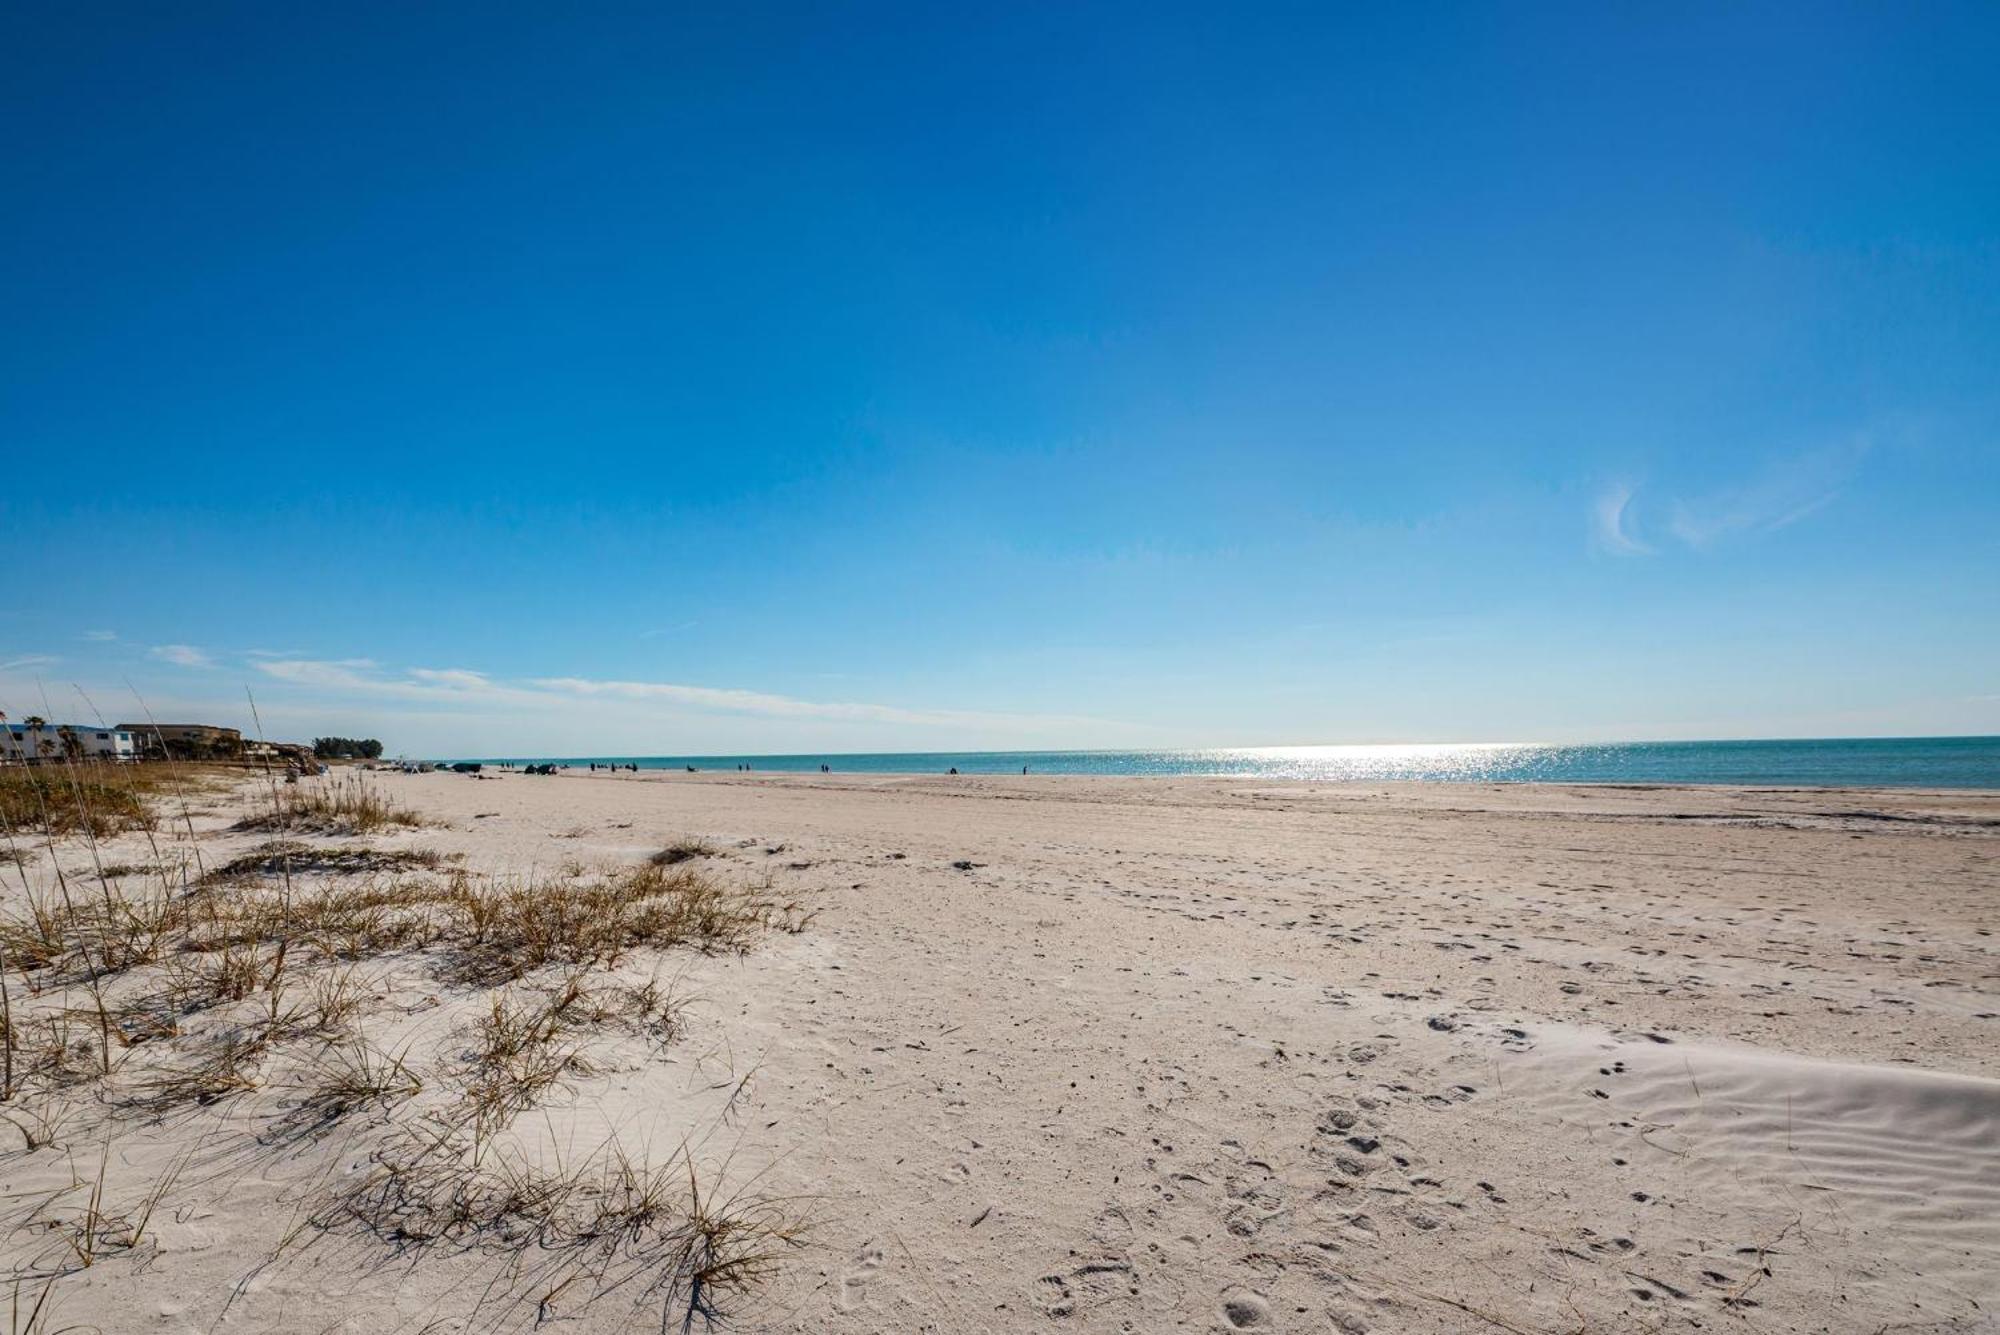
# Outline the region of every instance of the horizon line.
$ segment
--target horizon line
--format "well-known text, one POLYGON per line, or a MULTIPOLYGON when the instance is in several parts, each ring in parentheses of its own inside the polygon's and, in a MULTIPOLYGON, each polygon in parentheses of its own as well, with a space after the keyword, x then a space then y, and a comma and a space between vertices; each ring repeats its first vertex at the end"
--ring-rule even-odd
POLYGON ((1690 738, 1626 738, 1590 741, 1503 741, 1300 743, 1250 745, 1009 748, 934 748, 925 750, 720 752, 601 752, 560 755, 501 754, 446 757, 455 762, 638 760, 730 760, 857 757, 942 756, 1122 755, 1156 753, 1245 753, 1283 751, 1378 750, 1413 748, 1479 748, 1486 749, 1743 744, 1824 742, 2000 741, 2000 733, 1944 734, 1898 734, 1766 736, 1690 738))

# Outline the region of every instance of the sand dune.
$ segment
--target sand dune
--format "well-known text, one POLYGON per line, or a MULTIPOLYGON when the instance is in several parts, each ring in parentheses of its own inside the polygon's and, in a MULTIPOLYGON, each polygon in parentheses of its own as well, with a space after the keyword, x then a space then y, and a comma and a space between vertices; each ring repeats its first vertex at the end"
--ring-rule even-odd
MULTIPOLYGON (((1973 1303, 1992 1289, 2000 1257, 2000 1080, 1915 1069, 1814 1060, 1732 1044, 1658 1041, 1560 1026, 1537 1026, 1525 1040, 1502 1039, 1516 1055, 1507 1079, 1548 1119, 1585 1126, 1594 1144, 1609 1146, 1628 1161, 1666 1170, 1676 1193, 1705 1202, 1732 1201, 1746 1213, 1788 1205, 1795 1216, 1786 1234, 1799 1247, 1827 1248, 1829 1233, 1843 1251, 1902 1259, 1856 1271, 1841 1284, 1880 1290, 1920 1272, 1929 1285, 1973 1303)), ((1762 1272, 1762 1262, 1750 1267, 1731 1306, 1748 1306, 1762 1272)), ((1718 1268, 1744 1270, 1741 1248, 1714 1257, 1718 1268)), ((1721 1271, 1702 1271, 1704 1281, 1719 1286, 1721 1271)))

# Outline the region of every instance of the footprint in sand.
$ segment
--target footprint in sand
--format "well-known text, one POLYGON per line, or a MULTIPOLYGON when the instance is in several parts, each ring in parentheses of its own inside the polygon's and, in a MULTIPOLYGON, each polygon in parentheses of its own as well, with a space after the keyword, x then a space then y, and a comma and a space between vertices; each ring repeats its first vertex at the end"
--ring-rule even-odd
POLYGON ((843 1312, 852 1312, 865 1301, 865 1289, 880 1274, 885 1258, 881 1247, 870 1241, 858 1253, 853 1264, 842 1276, 836 1305, 843 1312))
POLYGON ((1271 1310, 1268 1300, 1256 1292, 1245 1289, 1232 1289, 1223 1294, 1220 1313, 1230 1330, 1263 1330, 1271 1327, 1271 1310))
POLYGON ((1042 1277, 1038 1284, 1038 1297, 1044 1313, 1051 1317, 1058 1318, 1070 1316, 1075 1310, 1074 1293, 1066 1277, 1058 1273, 1042 1277))
POLYGON ((1133 1263, 1125 1256, 1109 1256, 1102 1259, 1084 1262, 1067 1273, 1054 1273, 1043 1276, 1037 1283, 1037 1295, 1041 1308, 1047 1316, 1057 1318, 1070 1316, 1081 1307, 1095 1306, 1122 1299, 1136 1298, 1141 1290, 1133 1263))
POLYGON ((1100 1212, 1094 1223, 1092 1234, 1097 1241, 1112 1246, 1122 1246, 1130 1242, 1134 1232, 1130 1218, 1122 1208, 1112 1205, 1100 1212))

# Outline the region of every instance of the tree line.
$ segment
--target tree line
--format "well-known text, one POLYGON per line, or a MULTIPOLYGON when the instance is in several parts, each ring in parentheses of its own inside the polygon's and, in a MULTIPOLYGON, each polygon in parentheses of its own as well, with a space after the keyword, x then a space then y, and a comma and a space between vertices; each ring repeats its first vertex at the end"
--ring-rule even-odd
POLYGON ((313 740, 313 755, 319 759, 379 759, 383 752, 383 745, 379 740, 336 737, 320 737, 313 740))

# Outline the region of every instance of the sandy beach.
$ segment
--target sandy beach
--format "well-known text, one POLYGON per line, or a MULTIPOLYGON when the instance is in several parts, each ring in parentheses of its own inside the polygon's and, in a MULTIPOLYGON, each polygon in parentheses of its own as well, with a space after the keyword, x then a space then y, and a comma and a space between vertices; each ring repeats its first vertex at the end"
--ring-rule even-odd
POLYGON ((0 662, 0 1335, 2000 1335, 2000 5, 502 5, 442 4, 10 6, 4 332, 0 662))
MULTIPOLYGON (((535 1095, 482 1125, 481 1163, 593 1172, 607 1158, 697 1172, 709 1200, 745 1209, 774 1260, 719 1303, 751 1332, 1990 1331, 2000 1301, 2000 793, 1270 783, 1193 779, 566 774, 370 774, 365 782, 429 823, 353 835, 298 833, 298 849, 370 849, 352 869, 298 860, 287 890, 620 875, 681 842, 669 869, 755 890, 776 916, 735 948, 634 948, 590 972, 610 985, 674 998, 672 1025, 602 1004, 535 1095)), ((356 951, 364 996, 344 1023, 412 1071, 411 1083, 327 1106, 303 1077, 332 1040, 272 1041, 222 1089, 174 1102, 136 1094, 261 1014, 257 989, 119 1038, 110 1075, 50 1076, 5 1106, 24 1130, 0 1159, 9 1271, 29 1294, 50 1286, 54 1330, 450 1331, 680 1329, 688 1308, 645 1249, 552 1232, 519 1203, 431 1230, 366 1217, 351 1202, 470 1086, 455 1071, 496 998, 544 998, 577 970, 551 965, 500 981, 459 968, 440 937, 356 951), (79 1265, 92 1193, 127 1229, 79 1265)), ((261 784, 202 792, 152 832, 55 843, 72 895, 95 895, 107 864, 224 867, 274 838, 233 826, 271 801, 261 784)), ((79 973, 14 964, 15 1025, 65 1011, 90 1063, 79 973)), ((46 841, 19 837, 6 910, 56 897, 46 841)), ((240 867, 206 894, 269 894, 273 873, 240 867)), ((294 996, 342 961, 299 950, 294 996)))

